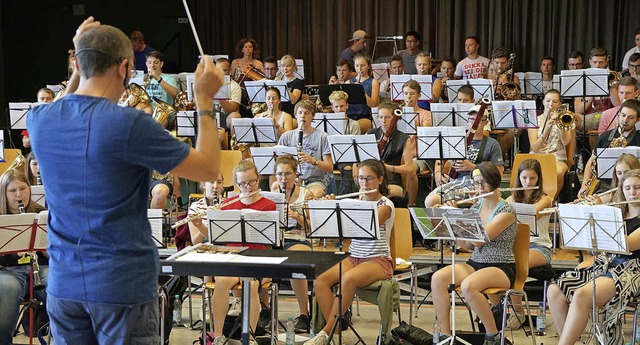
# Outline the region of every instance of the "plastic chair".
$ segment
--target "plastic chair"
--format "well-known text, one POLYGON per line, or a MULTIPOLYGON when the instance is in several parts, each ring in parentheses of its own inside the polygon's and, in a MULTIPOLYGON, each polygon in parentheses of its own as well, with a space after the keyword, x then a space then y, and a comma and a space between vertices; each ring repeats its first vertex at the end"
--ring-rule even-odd
POLYGON ((415 300, 417 293, 417 276, 416 266, 410 262, 410 258, 413 248, 411 238, 411 218, 409 210, 405 208, 396 208, 395 212, 394 227, 391 236, 391 256, 394 258, 400 258, 406 262, 400 265, 396 264, 394 272, 393 279, 398 282, 400 289, 408 290, 410 294, 410 305, 409 324, 412 324, 413 315, 414 315, 415 300), (407 288, 406 283, 399 283, 409 278, 409 285, 407 288))
POLYGON ((221 150, 220 163, 220 172, 222 173, 226 186, 234 186, 234 190, 238 191, 237 187, 235 187, 233 176, 233 170, 236 165, 242 160, 242 152, 235 150, 221 150))

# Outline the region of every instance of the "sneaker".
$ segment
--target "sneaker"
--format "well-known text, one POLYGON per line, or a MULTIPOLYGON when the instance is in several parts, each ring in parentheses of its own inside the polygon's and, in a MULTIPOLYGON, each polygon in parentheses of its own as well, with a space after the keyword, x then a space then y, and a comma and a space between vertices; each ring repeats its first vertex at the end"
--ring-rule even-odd
POLYGON ((322 330, 316 335, 312 338, 304 343, 304 345, 328 345, 330 341, 330 340, 327 334, 324 330, 322 330))
POLYGON ((310 319, 309 315, 301 314, 296 318, 294 328, 295 333, 308 333, 310 328, 310 319))
POLYGON ((526 314, 523 312, 516 311, 510 315, 507 321, 506 328, 508 330, 516 330, 520 328, 524 322, 526 318, 526 314))
POLYGON ((230 316, 237 317, 241 314, 242 308, 242 302, 240 298, 234 297, 232 300, 231 305, 228 311, 227 315, 230 316))
POLYGON ((224 335, 220 335, 220 336, 215 337, 213 341, 213 345, 224 345, 226 344, 228 340, 224 335))
POLYGON ((486 334, 485 335, 485 339, 483 345, 500 345, 501 341, 501 333, 497 333, 496 335, 490 336, 486 334))

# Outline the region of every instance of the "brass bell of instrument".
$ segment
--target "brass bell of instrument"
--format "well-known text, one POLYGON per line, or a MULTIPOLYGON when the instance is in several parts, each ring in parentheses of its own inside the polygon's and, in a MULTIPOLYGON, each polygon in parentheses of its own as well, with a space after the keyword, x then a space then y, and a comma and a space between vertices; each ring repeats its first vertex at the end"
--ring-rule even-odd
POLYGON ((151 106, 151 98, 143 87, 135 83, 131 83, 129 86, 129 97, 125 100, 126 104, 130 107, 141 108, 147 108, 151 106))
POLYGON ((619 85, 621 77, 621 74, 618 72, 614 70, 611 70, 610 69, 608 78, 609 82, 609 88, 617 87, 619 85))
POLYGON ((11 170, 24 170, 24 168, 26 164, 26 159, 22 154, 18 154, 18 155, 11 164, 6 170, 6 171, 11 170))
POLYGON ((569 131, 577 127, 577 118, 575 114, 567 109, 563 104, 553 113, 557 114, 557 118, 556 125, 561 131, 569 131))
POLYGON ((264 112, 267 111, 268 107, 266 103, 253 103, 251 106, 251 113, 255 116, 264 112))
MULTIPOLYGON (((172 115, 175 115, 176 110, 173 106, 168 103, 161 100, 155 97, 153 99, 156 104, 152 115, 155 120, 159 123, 164 125, 165 121, 172 115)), ((170 125, 166 123, 167 127, 170 125)))
POLYGON ((188 94, 186 90, 179 92, 174 99, 174 108, 179 109, 177 110, 183 111, 194 110, 195 108, 195 103, 188 98, 188 94))

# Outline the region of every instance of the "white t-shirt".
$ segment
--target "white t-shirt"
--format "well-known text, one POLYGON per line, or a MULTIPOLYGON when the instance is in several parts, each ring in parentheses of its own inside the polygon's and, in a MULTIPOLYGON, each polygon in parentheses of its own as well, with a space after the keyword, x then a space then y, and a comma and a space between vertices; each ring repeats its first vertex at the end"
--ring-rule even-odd
POLYGON ((483 78, 487 74, 487 70, 489 66, 490 61, 487 57, 479 56, 474 60, 469 59, 468 57, 462 60, 458 63, 456 68, 455 75, 464 79, 472 79, 483 78))
POLYGON ((625 54, 625 55, 623 59, 622 66, 623 69, 628 69, 629 59, 632 54, 636 53, 640 53, 640 48, 636 46, 632 48, 625 54))

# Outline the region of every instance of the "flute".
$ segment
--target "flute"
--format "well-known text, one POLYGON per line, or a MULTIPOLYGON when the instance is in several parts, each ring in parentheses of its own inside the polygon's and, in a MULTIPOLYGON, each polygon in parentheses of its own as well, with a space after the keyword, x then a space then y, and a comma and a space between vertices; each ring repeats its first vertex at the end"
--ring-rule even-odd
POLYGON ((188 223, 196 219, 205 217, 207 213, 207 210, 217 210, 254 195, 257 193, 261 192, 261 190, 257 190, 246 195, 240 197, 236 199, 226 202, 216 206, 210 206, 202 210, 195 213, 194 214, 174 223, 170 228, 175 229, 178 227, 188 223))
MULTIPOLYGON (((506 189, 499 188, 500 192, 510 192, 524 190, 536 190, 540 188, 537 186, 533 186, 531 187, 525 187, 505 188, 506 189)), ((461 191, 453 192, 452 194, 456 195, 463 194, 475 194, 478 192, 474 190, 468 190, 466 191, 461 191)))
POLYGON ((363 195, 377 192, 377 189, 373 189, 373 190, 364 191, 351 193, 338 196, 335 197, 336 201, 337 200, 363 195))
POLYGON ((482 194, 472 197, 459 201, 455 202, 458 204, 465 203, 478 199, 483 198, 490 195, 494 193, 494 191, 493 191, 491 192, 490 192, 482 194))
MULTIPOLYGON (((557 212, 559 209, 559 207, 550 207, 552 208, 547 208, 540 211, 539 210, 539 214, 551 214, 557 212)), ((614 188, 595 195, 593 196, 599 197, 615 192, 618 188, 614 188)), ((607 203, 602 205, 610 206, 613 206, 625 203, 629 203, 634 202, 636 200, 629 202, 607 203)), ((579 201, 572 204, 575 205, 579 205, 583 204, 586 200, 587 199, 583 199, 579 201)))

